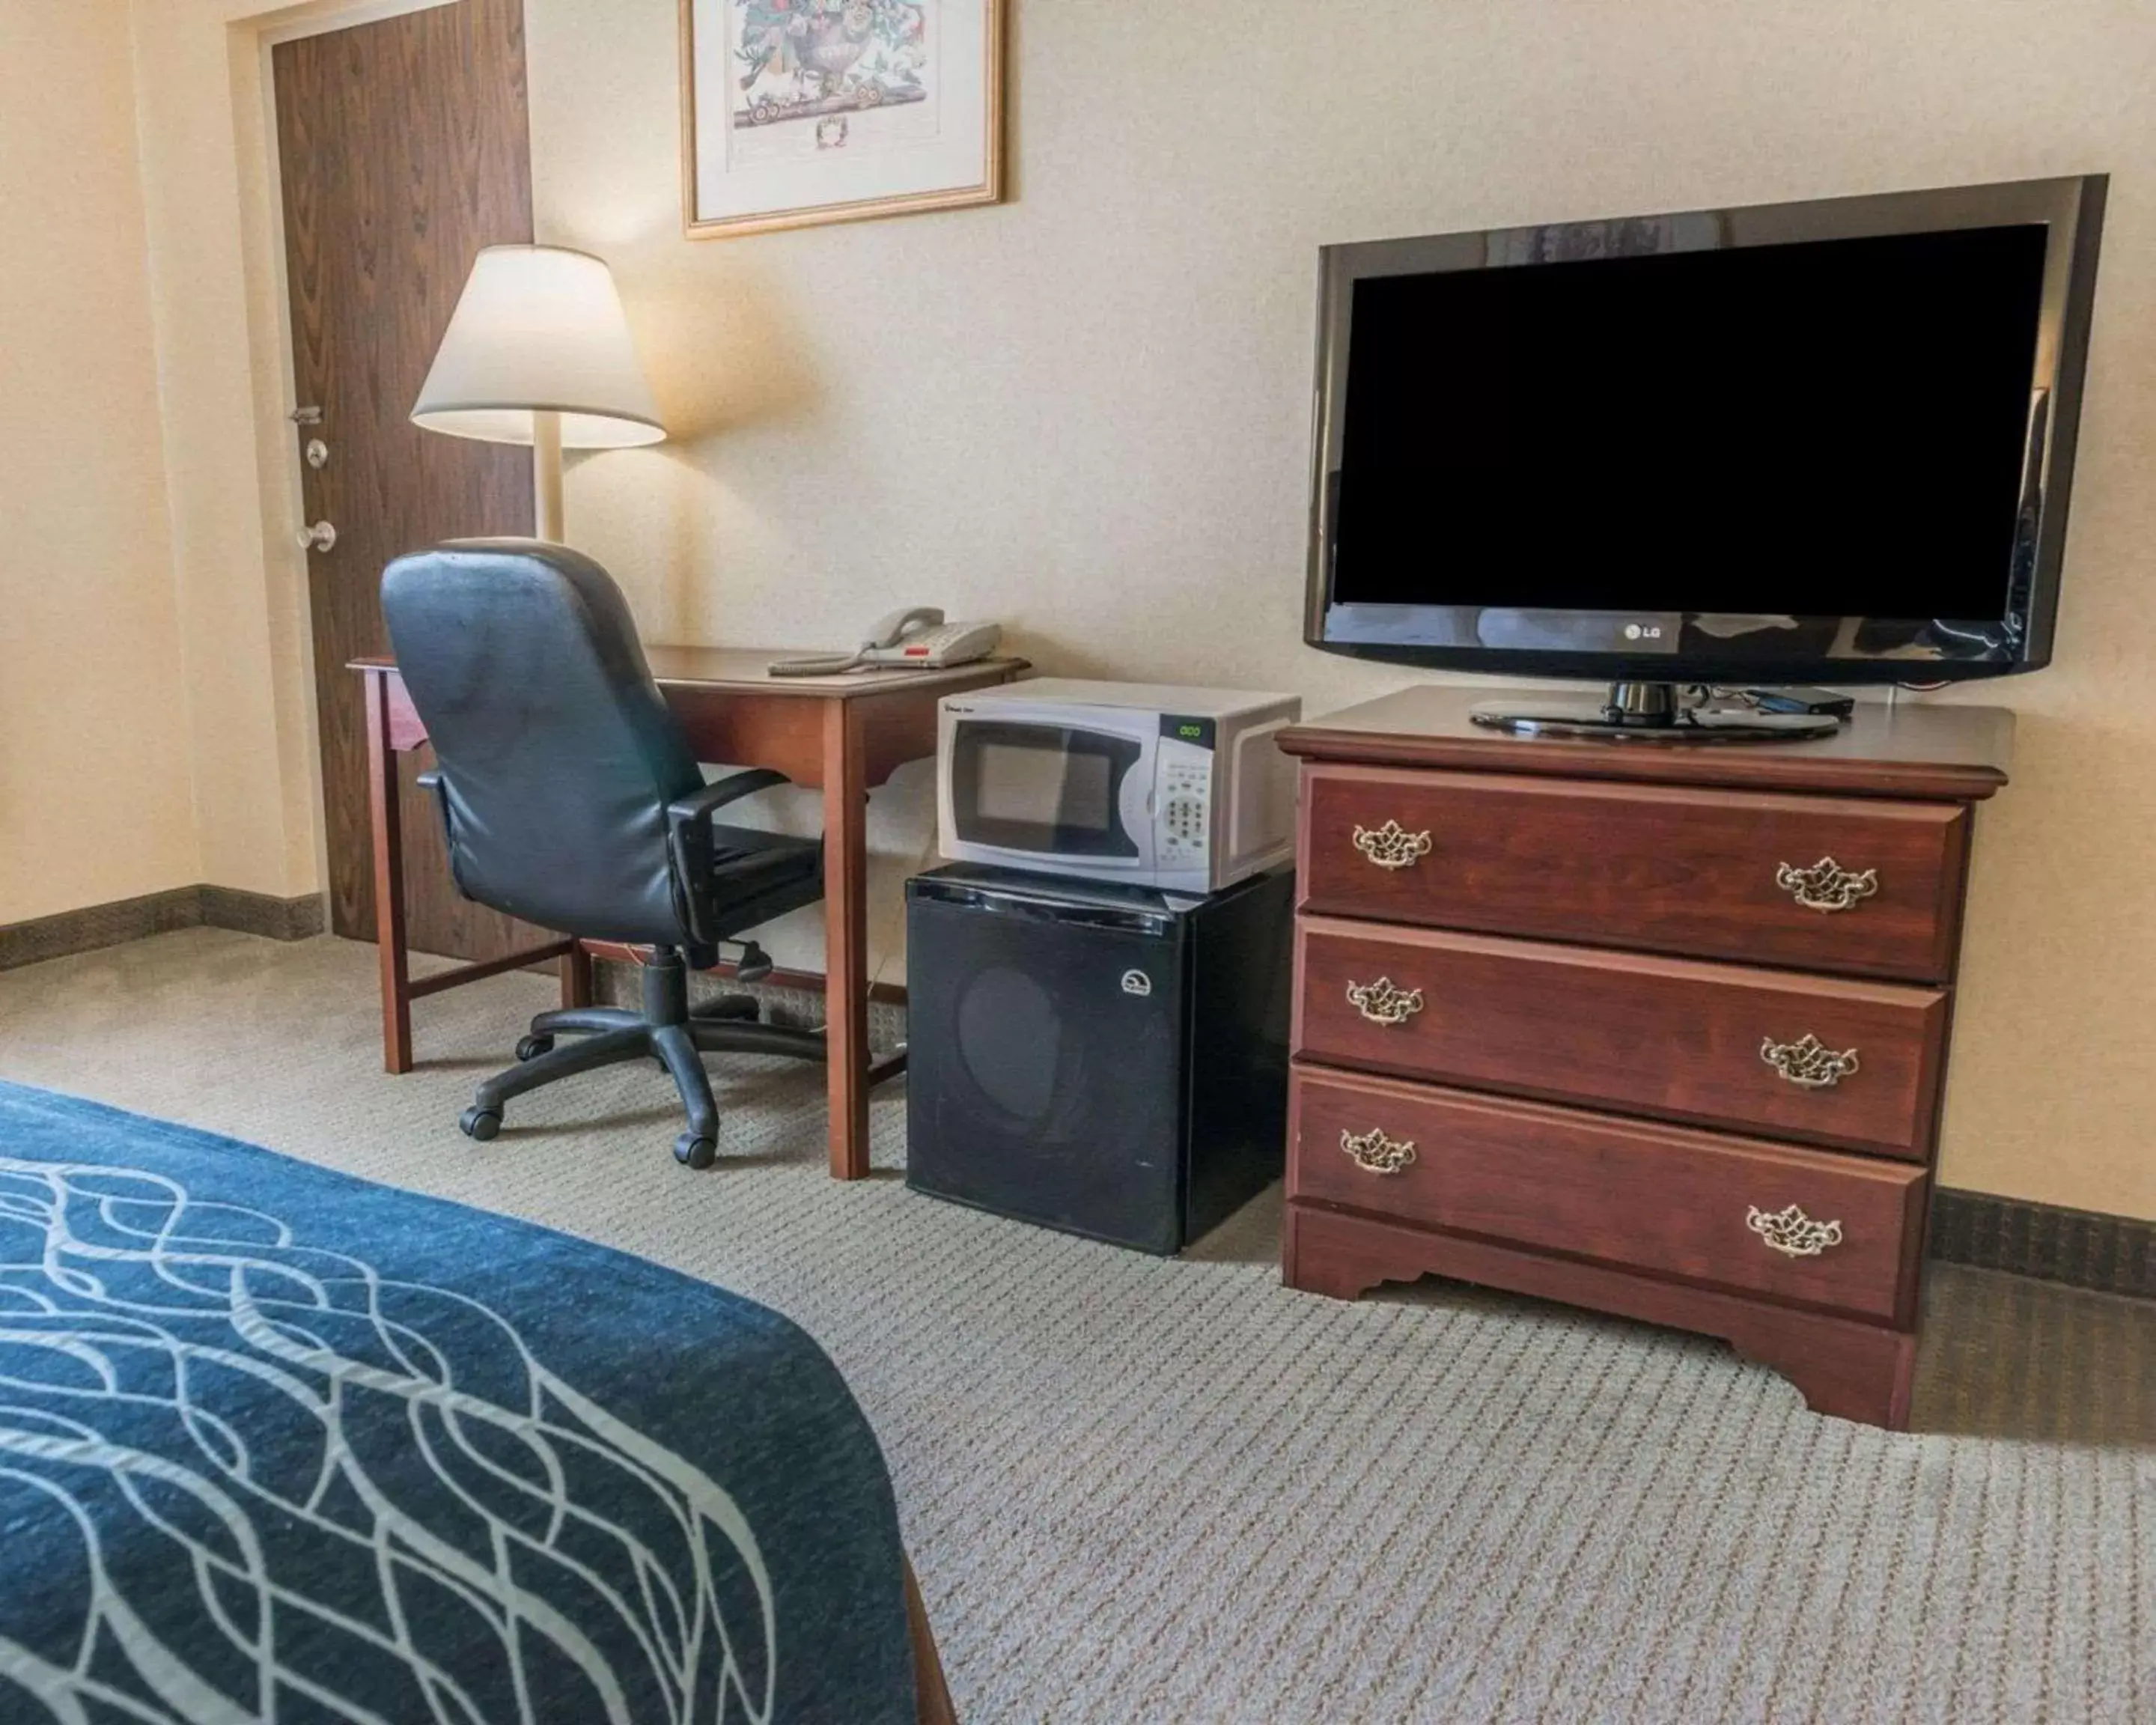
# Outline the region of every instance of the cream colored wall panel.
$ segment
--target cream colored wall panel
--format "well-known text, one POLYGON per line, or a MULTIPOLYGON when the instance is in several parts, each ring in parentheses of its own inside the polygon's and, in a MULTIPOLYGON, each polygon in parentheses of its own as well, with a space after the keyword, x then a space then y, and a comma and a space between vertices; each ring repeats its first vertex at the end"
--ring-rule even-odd
POLYGON ((132 7, 141 152, 157 337, 162 432, 170 480, 181 631, 190 668, 190 726, 204 874, 213 883, 287 896, 317 886, 318 817, 303 561, 291 542, 299 516, 295 447, 283 414, 290 406, 273 157, 268 138, 262 53, 252 21, 272 9, 245 0, 135 0, 132 7))
POLYGON ((126 0, 12 0, 0 55, 0 230, 8 239, 0 278, 0 923, 188 884, 201 879, 161 445, 142 201, 137 175, 126 0))

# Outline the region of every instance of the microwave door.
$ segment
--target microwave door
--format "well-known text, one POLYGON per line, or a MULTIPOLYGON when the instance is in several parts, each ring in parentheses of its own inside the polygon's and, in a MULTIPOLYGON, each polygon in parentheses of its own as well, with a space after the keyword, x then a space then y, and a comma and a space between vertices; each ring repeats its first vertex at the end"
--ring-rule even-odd
POLYGON ((1028 720, 966 720, 957 725, 949 757, 951 808, 957 839, 1021 860, 1068 859, 1118 870, 1142 869, 1150 865, 1150 774, 1141 770, 1150 758, 1147 745, 1137 737, 1089 725, 1028 720))

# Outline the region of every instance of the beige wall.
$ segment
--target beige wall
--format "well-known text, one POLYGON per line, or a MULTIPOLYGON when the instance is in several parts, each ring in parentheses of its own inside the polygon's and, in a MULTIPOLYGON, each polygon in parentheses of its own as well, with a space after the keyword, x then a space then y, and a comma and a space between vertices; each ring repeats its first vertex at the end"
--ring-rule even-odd
POLYGON ((7 239, 0 274, 0 923, 191 883, 201 879, 158 424, 159 404, 136 160, 126 0, 12 0, 0 53, 0 231, 7 239))
MULTIPOLYGON (((2148 1127, 2156 998, 2156 614, 2145 598, 2156 534, 2156 23, 2140 0, 1827 0, 1777 8, 1707 0, 1511 0, 1352 10, 1317 0, 1018 0, 1014 77, 1015 200, 1004 208, 693 245, 679 239, 675 0, 527 0, 540 234, 613 259, 676 440, 575 463, 569 490, 571 536, 616 567, 653 638, 832 644, 901 598, 1004 619, 1020 648, 1054 670, 1286 687, 1321 711, 1406 680, 1303 649, 1297 634, 1315 249, 1327 240, 2099 169, 2115 175, 2056 669, 1989 691, 2024 715, 2016 783, 1983 817, 1943 1167, 1952 1184, 2156 1217, 2148 1127)), ((291 892, 313 885, 316 824, 299 567, 281 541, 295 507, 258 75, 249 0, 133 0, 181 634, 191 645, 188 716, 210 879, 291 892)), ((928 838, 923 773, 880 797, 876 841, 887 883, 911 866, 928 838)), ((139 764, 150 732, 122 723, 118 757, 139 764)), ((793 930, 785 955, 813 957, 813 931, 793 930)))
MULTIPOLYGON (((2156 13, 2124 0, 1830 0, 1772 8, 1715 0, 1522 0, 1348 8, 1317 0, 1045 0, 1018 7, 1013 203, 1001 208, 691 245, 678 238, 674 0, 527 0, 540 237, 592 247, 613 259, 676 442, 581 462, 569 482, 571 531, 624 579, 647 630, 663 638, 831 643, 900 598, 1004 619, 1021 649, 1055 670, 1293 689, 1319 711, 1406 680, 1304 649, 1298 639, 1315 252, 1326 241, 2102 169, 2114 174, 2056 669, 1979 694, 2023 713, 2016 784, 1983 815, 1943 1172, 1950 1183, 2156 1217, 2156 13)), ((888 876, 909 866, 927 833, 918 782, 887 801, 880 841, 888 876)))
POLYGON ((168 470, 182 637, 192 665, 187 724, 195 768, 203 872, 213 883, 284 896, 314 891, 319 882, 320 816, 305 606, 305 562, 292 540, 300 518, 296 445, 284 417, 292 403, 277 209, 259 26, 353 12, 337 0, 271 8, 255 0, 131 0, 142 178, 157 330, 163 443, 168 470))

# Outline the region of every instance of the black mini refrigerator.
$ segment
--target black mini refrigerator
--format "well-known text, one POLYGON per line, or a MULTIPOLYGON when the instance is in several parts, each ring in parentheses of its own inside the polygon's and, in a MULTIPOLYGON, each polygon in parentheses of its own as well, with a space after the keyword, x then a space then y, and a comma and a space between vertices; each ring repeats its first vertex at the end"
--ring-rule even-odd
POLYGON ((1263 874, 1204 898, 956 865, 908 881, 908 1185, 1004 1215, 1167 1255, 1206 1232, 1283 1172, 1291 970, 1293 871, 1263 874))

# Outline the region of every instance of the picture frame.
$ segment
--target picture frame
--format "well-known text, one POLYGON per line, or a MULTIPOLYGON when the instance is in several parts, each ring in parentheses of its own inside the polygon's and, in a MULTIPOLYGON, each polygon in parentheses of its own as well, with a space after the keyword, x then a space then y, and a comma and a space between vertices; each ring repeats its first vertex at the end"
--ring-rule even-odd
POLYGON ((1004 193, 1005 0, 680 0, 684 233, 690 239, 721 238, 998 203, 1004 193))

